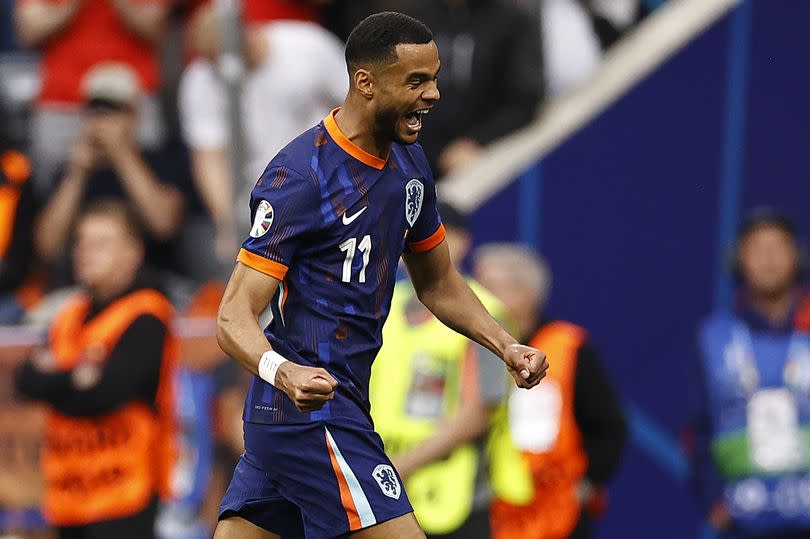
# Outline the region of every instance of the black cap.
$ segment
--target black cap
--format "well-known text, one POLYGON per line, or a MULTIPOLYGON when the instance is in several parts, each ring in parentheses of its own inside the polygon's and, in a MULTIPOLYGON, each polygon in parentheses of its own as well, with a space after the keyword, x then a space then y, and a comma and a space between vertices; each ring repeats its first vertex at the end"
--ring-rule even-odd
POLYGON ((447 227, 458 228, 467 231, 469 223, 467 215, 462 213, 454 206, 447 202, 439 201, 437 204, 437 208, 442 219, 443 224, 447 227))

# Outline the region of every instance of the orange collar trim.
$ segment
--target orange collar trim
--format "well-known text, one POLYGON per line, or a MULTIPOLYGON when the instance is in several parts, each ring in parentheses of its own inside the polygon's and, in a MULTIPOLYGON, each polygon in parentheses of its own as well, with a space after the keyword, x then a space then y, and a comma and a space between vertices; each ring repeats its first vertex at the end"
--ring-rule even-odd
POLYGON ((341 149, 356 159, 369 166, 378 170, 382 170, 385 166, 387 161, 382 159, 367 152, 352 142, 340 129, 335 120, 335 115, 339 108, 336 108, 329 113, 324 120, 324 125, 329 135, 341 149))

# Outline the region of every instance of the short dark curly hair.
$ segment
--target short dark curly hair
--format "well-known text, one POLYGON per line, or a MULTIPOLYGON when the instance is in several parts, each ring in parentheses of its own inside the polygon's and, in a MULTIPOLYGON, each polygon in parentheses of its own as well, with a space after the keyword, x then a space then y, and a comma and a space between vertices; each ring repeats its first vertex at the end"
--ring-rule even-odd
POLYGON ((381 12, 369 16, 359 23, 352 31, 348 38, 345 48, 345 57, 348 68, 351 74, 364 64, 379 63, 391 63, 397 60, 396 46, 400 44, 425 44, 433 41, 433 34, 425 24, 414 18, 399 12, 381 12))

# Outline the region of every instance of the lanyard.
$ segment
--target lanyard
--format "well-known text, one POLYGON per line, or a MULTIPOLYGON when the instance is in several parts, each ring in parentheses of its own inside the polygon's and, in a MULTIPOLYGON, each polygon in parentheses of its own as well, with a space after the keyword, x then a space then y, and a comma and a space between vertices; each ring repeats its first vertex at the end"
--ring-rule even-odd
MULTIPOLYGON (((740 386, 749 397, 760 388, 761 380, 761 373, 754 354, 753 338, 749 327, 743 323, 737 323, 732 331, 732 339, 724 352, 724 357, 727 367, 737 374, 740 386)), ((782 383, 792 391, 810 393, 810 343, 807 336, 794 331, 791 335, 782 374, 782 383)))

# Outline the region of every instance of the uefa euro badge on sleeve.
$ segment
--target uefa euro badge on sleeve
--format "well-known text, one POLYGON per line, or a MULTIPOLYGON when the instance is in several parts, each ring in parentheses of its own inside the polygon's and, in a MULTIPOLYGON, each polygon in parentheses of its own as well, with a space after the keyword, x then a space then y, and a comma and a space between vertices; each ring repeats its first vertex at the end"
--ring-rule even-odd
POLYGON ((801 435, 797 405, 792 392, 784 387, 758 390, 749 401, 747 406, 749 455, 752 465, 766 472, 776 472, 797 470, 804 464, 806 448, 801 435))
POLYGON ((274 217, 274 210, 272 205, 266 200, 261 200, 257 208, 254 218, 253 225, 250 232, 250 236, 254 238, 258 238, 266 234, 272 225, 274 217))

